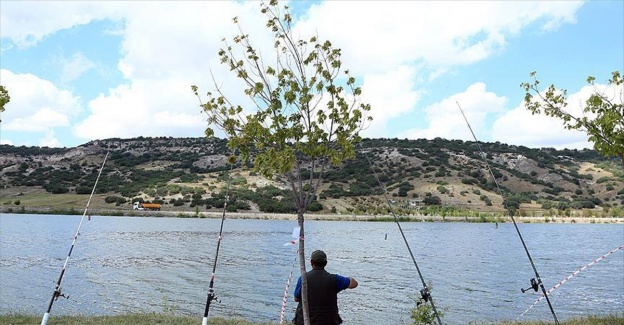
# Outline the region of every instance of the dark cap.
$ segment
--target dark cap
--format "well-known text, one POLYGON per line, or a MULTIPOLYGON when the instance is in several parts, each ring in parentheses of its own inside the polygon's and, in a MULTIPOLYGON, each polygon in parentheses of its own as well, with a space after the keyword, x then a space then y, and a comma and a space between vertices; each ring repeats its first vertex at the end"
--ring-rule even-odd
POLYGON ((321 250, 315 250, 311 255, 311 261, 315 263, 316 264, 323 264, 327 262, 327 255, 321 250))

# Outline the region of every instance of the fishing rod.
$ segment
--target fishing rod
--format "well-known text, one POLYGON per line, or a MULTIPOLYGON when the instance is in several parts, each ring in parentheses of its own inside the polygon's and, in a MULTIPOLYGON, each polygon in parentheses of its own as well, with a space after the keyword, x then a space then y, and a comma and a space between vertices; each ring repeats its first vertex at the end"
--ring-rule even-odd
MULTIPOLYGON (((280 317, 280 324, 284 324, 285 318, 285 314, 287 302, 289 288, 291 283, 293 271, 295 267, 298 257, 299 249, 297 249, 286 284, 282 305, 280 317)), ((292 239, 288 242, 283 245, 286 246, 292 246, 297 244, 297 241, 301 239, 300 232, 300 227, 294 227, 292 234, 292 239)))
POLYGON ((91 193, 79 223, 77 230, 75 234, 69 251, 62 268, 60 275, 58 279, 47 309, 42 318, 41 325, 46 325, 49 318, 50 314, 53 304, 59 297, 63 297, 69 300, 69 295, 66 295, 61 292, 61 283, 77 239, 80 234, 80 230, 84 220, 85 215, 86 215, 91 201, 96 189, 98 182, 106 161, 109 153, 107 152, 101 166, 91 193))
MULTIPOLYGON (((439 325, 442 325, 442 323, 434 303, 430 290, 427 285, 422 274, 410 247, 402 228, 400 223, 391 205, 386 193, 387 192, 385 186, 381 182, 373 165, 368 155, 363 151, 364 154, 373 172, 373 174, 377 182, 383 191, 383 196, 396 223, 416 269, 422 283, 423 287, 420 291, 421 297, 417 303, 419 305, 424 302, 429 302, 433 310, 435 316, 439 325)), ((359 147, 362 147, 361 142, 359 147)))
POLYGON ((297 249, 297 253, 293 261, 293 263, 287 280, 286 285, 284 292, 284 294, 281 311, 280 317, 280 321, 279 325, 284 324, 285 318, 285 314, 286 308, 289 289, 291 283, 293 271, 295 267, 297 260, 298 255, 298 251, 297 249))
MULTIPOLYGON (((559 282, 554 286, 550 289, 546 292, 549 294, 556 289, 566 282, 574 277, 579 273, 590 267, 600 261, 604 259, 615 252, 623 248, 624 248, 624 245, 620 245, 620 246, 612 250, 607 253, 587 264, 581 268, 574 272, 564 279, 559 282)), ((523 316, 540 301, 546 296, 542 294, 534 303, 519 316, 515 319, 517 321, 523 316)))
MULTIPOLYGON (((522 293, 532 289, 536 292, 538 291, 538 287, 541 288, 543 294, 548 304, 556 325, 559 325, 558 320, 543 283, 523 238, 512 213, 509 213, 514 226, 526 253, 536 277, 530 279, 531 286, 527 289, 521 289, 522 293)), ((504 201, 504 195, 493 173, 476 136, 459 103, 460 102, 455 101, 477 145, 487 168, 496 186, 499 193, 503 199, 503 206, 506 208, 504 201)))
POLYGON ((217 244, 214 262, 213 264, 212 273, 210 278, 209 289, 207 296, 202 322, 202 325, 208 325, 208 315, 211 304, 213 300, 220 302, 216 296, 214 290, 214 281, 217 264, 219 253, 223 230, 224 223, 226 215, 227 205, 229 198, 230 189, 231 181, 231 172, 232 172, 235 160, 232 155, 228 160, 230 163, 230 170, 228 174, 228 180, 223 210, 217 244))

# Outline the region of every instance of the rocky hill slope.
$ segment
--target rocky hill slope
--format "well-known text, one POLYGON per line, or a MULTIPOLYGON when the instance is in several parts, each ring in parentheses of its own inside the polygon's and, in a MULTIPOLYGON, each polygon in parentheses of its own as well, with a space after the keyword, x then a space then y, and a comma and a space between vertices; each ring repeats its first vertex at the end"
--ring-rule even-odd
MULTIPOLYGON (((318 194, 318 199, 310 208, 311 212, 362 214, 386 214, 389 206, 383 195, 384 187, 393 208, 403 214, 426 211, 482 211, 505 212, 505 207, 518 214, 539 213, 569 214, 575 211, 587 214, 622 215, 624 202, 624 170, 617 160, 602 157, 592 150, 557 150, 550 148, 534 149, 497 143, 481 143, 439 139, 428 140, 364 139, 356 157, 341 167, 329 170, 318 194), (377 178, 369 165, 368 158, 375 166, 377 178)), ((165 210, 217 211, 223 207, 229 168, 226 160, 231 153, 224 139, 190 138, 140 138, 96 140, 74 148, 55 148, 0 146, 0 206, 3 211, 18 209, 44 208, 71 196, 90 195, 105 154, 109 153, 96 193, 102 206, 114 209, 132 209, 132 202, 139 200, 161 203, 165 210)), ((227 209, 233 211, 255 211, 289 213, 295 209, 289 199, 286 183, 278 178, 269 180, 254 173, 252 163, 238 162, 232 172, 233 187, 227 209)), ((77 204, 71 208, 80 209, 85 203, 77 204)))

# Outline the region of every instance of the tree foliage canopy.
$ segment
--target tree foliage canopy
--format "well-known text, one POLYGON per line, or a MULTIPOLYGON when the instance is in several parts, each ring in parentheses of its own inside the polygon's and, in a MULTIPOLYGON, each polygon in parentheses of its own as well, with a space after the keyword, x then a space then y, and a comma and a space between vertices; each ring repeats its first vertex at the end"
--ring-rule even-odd
MULTIPOLYGON (((206 93, 208 100, 200 106, 208 115, 209 128, 205 131, 207 136, 214 135, 213 126, 226 132, 231 147, 239 149, 244 159, 253 157, 256 168, 265 176, 289 173, 300 160, 326 159, 333 164, 339 164, 346 159, 354 156, 354 143, 360 140, 358 132, 363 128, 364 113, 370 110, 370 106, 359 102, 361 91, 348 70, 342 71, 341 50, 333 47, 330 41, 319 41, 315 35, 307 40, 294 39, 291 28, 292 18, 286 6, 283 14, 275 0, 268 5, 261 2, 261 12, 268 17, 267 26, 273 34, 275 56, 269 59, 263 58, 251 42, 248 34, 243 33, 237 18, 233 18, 241 33, 233 38, 233 45, 224 39, 225 47, 219 51, 221 63, 227 65, 245 85, 244 93, 255 104, 255 111, 251 111, 225 97, 221 89, 215 84, 215 91, 206 93)), ((197 87, 193 85, 193 90, 198 96, 197 87)))
POLYGON ((568 105, 567 90, 559 91, 554 85, 550 85, 545 92, 541 92, 539 88, 540 83, 536 76, 536 71, 529 74, 534 81, 520 84, 525 92, 525 107, 534 114, 543 114, 561 119, 565 127, 569 129, 584 131, 588 134, 588 140, 593 143, 596 150, 607 157, 614 156, 619 157, 624 165, 624 110, 622 104, 624 100, 624 79, 619 71, 614 71, 608 83, 609 88, 613 88, 615 92, 608 92, 604 89, 599 89, 595 82, 595 78, 591 76, 587 78, 587 83, 595 88, 592 95, 586 100, 583 110, 583 116, 575 116, 565 110, 568 105))
POLYGON ((8 91, 4 86, 0 85, 0 112, 4 112, 5 110, 5 105, 9 103, 10 101, 10 97, 8 91))

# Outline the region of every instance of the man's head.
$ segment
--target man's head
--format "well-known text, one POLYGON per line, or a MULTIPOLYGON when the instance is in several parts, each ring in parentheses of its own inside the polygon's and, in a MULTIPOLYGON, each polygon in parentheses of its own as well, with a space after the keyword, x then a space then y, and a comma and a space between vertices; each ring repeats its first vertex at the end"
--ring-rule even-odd
POLYGON ((312 267, 324 268, 326 266, 327 262, 327 255, 321 250, 315 250, 311 255, 310 262, 311 260, 312 267))

